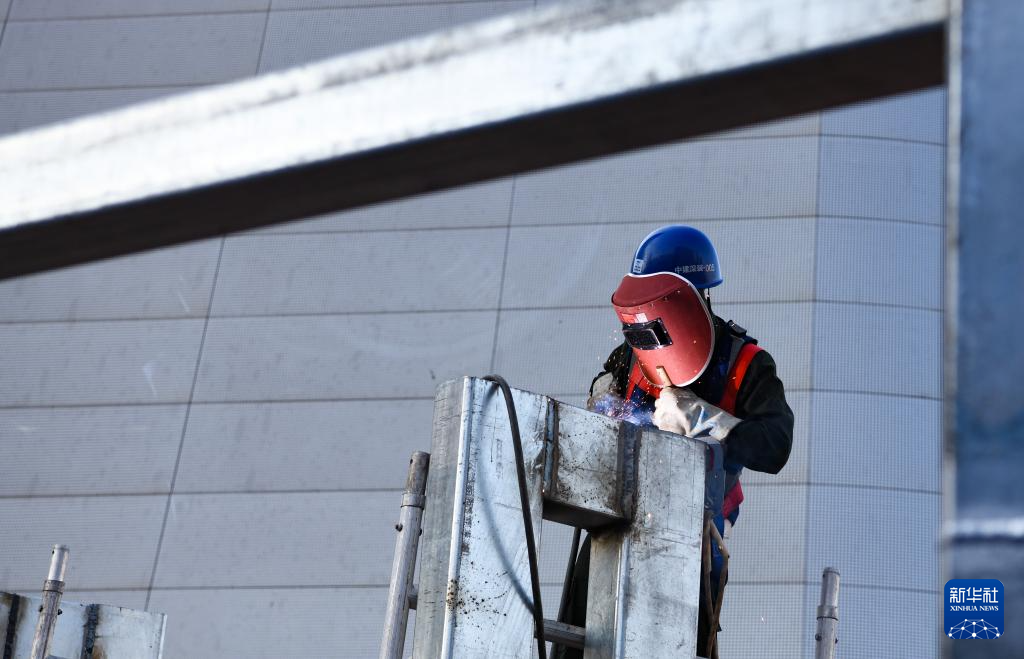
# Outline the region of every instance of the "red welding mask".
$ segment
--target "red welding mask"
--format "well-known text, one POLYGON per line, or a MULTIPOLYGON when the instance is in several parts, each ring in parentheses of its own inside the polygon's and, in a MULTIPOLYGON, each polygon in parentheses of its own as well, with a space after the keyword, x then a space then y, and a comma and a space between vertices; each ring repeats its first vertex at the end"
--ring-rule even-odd
POLYGON ((642 373, 650 383, 656 386, 686 386, 697 380, 710 362, 714 345, 713 319, 698 290, 688 280, 674 273, 664 272, 647 275, 626 275, 612 296, 612 303, 622 323, 623 335, 633 350, 642 373))

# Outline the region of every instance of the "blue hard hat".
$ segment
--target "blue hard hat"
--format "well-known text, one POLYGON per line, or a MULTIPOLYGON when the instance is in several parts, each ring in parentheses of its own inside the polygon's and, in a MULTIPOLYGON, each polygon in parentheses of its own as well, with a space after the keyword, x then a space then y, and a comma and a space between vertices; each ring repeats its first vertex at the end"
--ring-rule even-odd
POLYGON ((635 253, 630 274, 643 275, 668 272, 677 274, 687 279, 698 289, 711 288, 723 282, 717 253, 709 238, 702 232, 692 227, 681 225, 670 225, 658 229, 647 236, 640 244, 635 253))

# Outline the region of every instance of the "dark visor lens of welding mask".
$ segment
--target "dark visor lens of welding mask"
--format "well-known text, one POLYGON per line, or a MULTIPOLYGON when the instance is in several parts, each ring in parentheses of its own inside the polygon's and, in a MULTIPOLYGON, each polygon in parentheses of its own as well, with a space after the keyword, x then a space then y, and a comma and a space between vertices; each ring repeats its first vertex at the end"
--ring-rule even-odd
POLYGON ((660 318, 644 323, 623 323, 622 332, 627 343, 633 348, 639 350, 653 350, 672 345, 672 340, 660 318))

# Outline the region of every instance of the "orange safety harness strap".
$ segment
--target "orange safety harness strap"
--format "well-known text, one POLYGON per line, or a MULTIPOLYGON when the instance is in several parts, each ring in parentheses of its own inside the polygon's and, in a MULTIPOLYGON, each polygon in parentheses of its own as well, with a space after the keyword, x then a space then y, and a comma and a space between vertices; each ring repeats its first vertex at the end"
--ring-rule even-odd
POLYGON ((738 393, 748 368, 755 355, 763 349, 751 342, 744 344, 739 353, 726 381, 722 397, 717 406, 729 413, 735 415, 735 409, 738 393))

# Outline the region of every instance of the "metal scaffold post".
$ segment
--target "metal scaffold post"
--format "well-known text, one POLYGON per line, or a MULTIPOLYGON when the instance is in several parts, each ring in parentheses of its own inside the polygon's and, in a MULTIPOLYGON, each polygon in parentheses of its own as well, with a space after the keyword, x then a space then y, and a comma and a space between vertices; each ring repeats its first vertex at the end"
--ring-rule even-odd
POLYGON ((837 633, 839 618, 838 612, 839 600, 840 572, 836 568, 828 567, 823 570, 821 592, 820 599, 816 614, 817 620, 817 627, 815 637, 816 644, 815 659, 834 659, 836 646, 838 642, 837 633))
POLYGON ((48 650, 60 610, 60 603, 64 590, 65 584, 64 580, 69 553, 69 548, 64 545, 54 545, 48 575, 43 587, 42 600, 39 611, 39 615, 31 650, 30 659, 46 659, 48 655, 48 650))
POLYGON ((412 455, 403 498, 399 522, 395 527, 398 533, 388 595, 384 634, 380 652, 380 659, 401 659, 405 643, 409 609, 409 597, 416 561, 417 550, 425 501, 425 493, 430 454, 425 452, 416 452, 412 455))

